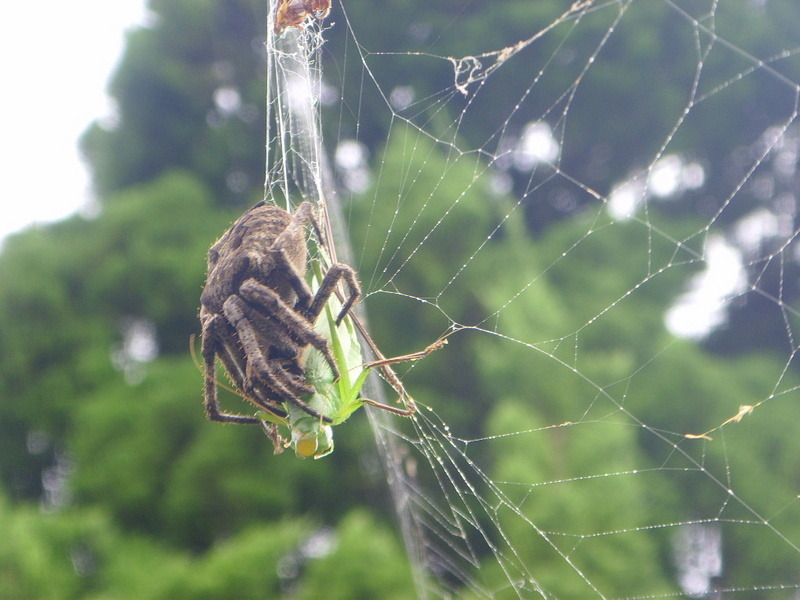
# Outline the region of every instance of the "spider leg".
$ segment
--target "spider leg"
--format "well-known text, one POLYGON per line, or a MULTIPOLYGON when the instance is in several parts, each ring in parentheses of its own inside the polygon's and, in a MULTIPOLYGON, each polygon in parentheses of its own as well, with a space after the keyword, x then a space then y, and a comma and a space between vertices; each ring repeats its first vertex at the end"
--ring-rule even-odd
MULTIPOLYGON (((287 388, 286 384, 297 386, 298 382, 293 382, 284 369, 278 365, 271 366, 270 362, 265 357, 259 346, 255 330, 245 314, 247 307, 243 300, 235 296, 231 296, 224 304, 223 309, 226 318, 236 328, 240 341, 248 359, 247 369, 248 373, 247 379, 249 388, 254 389, 253 380, 257 380, 271 389, 285 402, 290 402, 310 415, 328 423, 333 422, 330 418, 323 415, 298 398, 291 390, 287 388), (277 367, 277 373, 273 366, 277 367)), ((313 388, 309 387, 308 393, 313 393, 313 388)))
POLYGON ((326 338, 313 329, 312 324, 287 305, 274 291, 253 279, 249 279, 243 283, 240 289, 241 296, 255 305, 264 309, 267 314, 277 320, 294 337, 301 343, 305 345, 310 344, 322 354, 332 370, 335 379, 339 377, 339 371, 331 352, 326 338))
POLYGON ((282 274, 291 286, 297 296, 297 308, 307 308, 313 295, 308 285, 291 262, 283 248, 278 247, 273 250, 273 254, 277 267, 281 269, 282 274))
POLYGON ((278 321, 249 304, 245 303, 241 307, 245 315, 257 333, 261 342, 261 347, 270 349, 265 351, 268 359, 278 356, 290 360, 296 360, 301 354, 304 347, 299 345, 287 329, 278 321))
MULTIPOLYGON (((249 401, 281 418, 287 418, 287 413, 280 408, 278 402, 268 397, 264 397, 260 390, 251 390, 250 395, 246 391, 246 359, 234 331, 225 323, 223 318, 215 315, 209 322, 209 331, 216 340, 216 354, 223 364, 229 376, 240 393, 249 401)), ((214 371, 212 366, 212 376, 214 371)))
MULTIPOLYGON (((354 303, 361 294, 361 289, 355 271, 347 265, 340 263, 334 263, 329 269, 322 281, 318 290, 305 314, 311 322, 315 323, 325 304, 332 294, 337 283, 342 279, 346 281, 350 289, 350 294, 336 319, 336 324, 339 325, 354 303)), ((320 243, 325 245, 321 227, 312 204, 305 200, 298 207, 294 214, 293 220, 277 240, 273 247, 281 247, 283 235, 289 236, 296 226, 307 223, 311 224, 320 243)), ((323 0, 315 0, 323 7, 327 4, 326 14, 322 18, 327 15, 330 10, 330 3, 323 0)))
POLYGON ((298 206, 293 215, 293 219, 282 234, 276 239, 276 243, 283 243, 280 237, 287 236, 296 235, 296 230, 298 227, 303 228, 306 223, 310 223, 313 227, 318 238, 322 239, 321 229, 317 220, 313 205, 308 201, 304 201, 298 206))
POLYGON ((257 389, 253 384, 256 379, 271 389, 282 401, 287 397, 300 393, 310 394, 314 391, 311 386, 300 382, 291 380, 285 370, 273 361, 268 360, 262 348, 263 342, 259 340, 258 330, 253 324, 248 314, 252 311, 243 300, 236 296, 232 296, 224 303, 223 311, 226 318, 236 329, 241 346, 246 356, 246 373, 244 385, 245 389, 248 394, 257 389), (278 367, 279 373, 275 372, 274 366, 278 367))
POLYGON ((245 327, 254 334, 256 342, 254 346, 248 342, 248 346, 239 338, 234 337, 236 350, 241 354, 241 370, 245 372, 241 389, 248 389, 248 393, 261 393, 261 388, 254 388, 249 382, 253 379, 248 373, 248 363, 251 362, 246 354, 248 347, 255 348, 250 354, 257 354, 264 358, 269 367, 270 373, 286 388, 278 393, 273 393, 273 402, 282 402, 286 391, 293 396, 307 395, 314 393, 314 388, 303 379, 301 367, 297 360, 299 349, 297 342, 293 340, 285 329, 281 328, 279 323, 265 315, 239 297, 234 297, 228 310, 244 323, 241 327, 245 327))
POLYGON ((355 271, 347 265, 340 263, 334 263, 328 270, 324 277, 310 306, 306 313, 307 318, 314 323, 333 293, 340 280, 344 279, 348 285, 350 293, 347 299, 344 303, 336 319, 336 325, 338 326, 351 309, 354 303, 361 294, 361 289, 355 271))
POLYGON ((202 340, 202 355, 204 359, 204 377, 205 381, 204 396, 204 403, 207 416, 210 420, 243 424, 256 424, 261 421, 257 418, 223 412, 219 406, 215 376, 215 359, 218 353, 219 345, 215 330, 219 328, 218 316, 214 316, 203 325, 202 340))
MULTIPOLYGON (((315 214, 313 205, 307 201, 303 201, 298 207, 287 226, 277 237, 270 248, 277 266, 282 267, 282 273, 297 295, 298 299, 297 306, 303 309, 308 307, 313 295, 304 278, 304 271, 300 273, 286 252, 287 248, 301 247, 305 250, 306 239, 305 228, 306 223, 311 223, 317 235, 321 240, 321 233, 315 214)), ((305 252, 303 252, 302 263, 305 268, 305 252)))

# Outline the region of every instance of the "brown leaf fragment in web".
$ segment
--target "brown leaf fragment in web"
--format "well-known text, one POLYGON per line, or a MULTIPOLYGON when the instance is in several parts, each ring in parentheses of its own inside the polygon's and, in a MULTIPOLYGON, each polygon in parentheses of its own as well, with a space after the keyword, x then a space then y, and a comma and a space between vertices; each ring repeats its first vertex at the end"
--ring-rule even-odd
POLYGON ((287 27, 296 27, 302 29, 307 16, 311 16, 319 20, 325 19, 331 11, 331 0, 281 0, 275 13, 274 28, 274 33, 279 36, 287 27))
POLYGON ((735 415, 726 420, 718 426, 701 434, 684 434, 684 437, 688 439, 699 439, 710 440, 714 439, 709 434, 731 423, 739 422, 746 416, 752 413, 758 405, 741 405, 735 415))

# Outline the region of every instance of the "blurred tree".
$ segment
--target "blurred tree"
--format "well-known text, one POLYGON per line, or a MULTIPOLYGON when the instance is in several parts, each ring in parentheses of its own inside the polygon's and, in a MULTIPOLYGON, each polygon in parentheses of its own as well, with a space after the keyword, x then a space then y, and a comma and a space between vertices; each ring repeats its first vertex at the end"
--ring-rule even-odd
MULTIPOLYGON (((0 526, 10 541, 0 548, 0 596, 11 598, 153 598, 362 597, 410 597, 413 586, 397 540, 364 507, 382 511, 386 493, 363 415, 338 428, 337 451, 326 461, 301 462, 288 455, 276 456, 257 428, 223 427, 203 421, 199 375, 187 355, 210 243, 261 193, 263 168, 263 4, 254 0, 152 0, 153 23, 133 33, 110 89, 119 109, 113 122, 94 123, 82 141, 101 196, 100 215, 30 230, 6 241, 0 260, 0 526), (301 549, 321 526, 331 526, 336 543, 315 559, 301 549), (138 350, 132 350, 132 323, 142 324, 138 350)), ((590 206, 579 192, 551 174, 511 171, 520 205, 474 181, 490 167, 479 154, 455 155, 406 127, 386 128, 392 112, 374 88, 362 85, 364 63, 341 25, 330 30, 329 50, 344 74, 329 140, 358 135, 382 167, 378 186, 349 206, 362 279, 368 291, 392 289, 400 294, 374 293, 366 302, 379 344, 390 355, 423 347, 454 321, 534 342, 533 348, 479 334, 453 336, 449 347, 415 366, 416 396, 428 400, 464 436, 508 430, 516 420, 547 424, 619 414, 618 407, 602 401, 585 406, 599 391, 566 369, 580 349, 580 372, 599 386, 630 385, 625 402, 651 425, 699 432, 720 423, 745 399, 771 397, 775 380, 791 391, 797 379, 768 357, 716 362, 688 343, 660 355, 673 340, 664 332, 663 313, 695 266, 680 268, 675 246, 635 223, 614 223, 590 206), (656 355, 665 374, 635 376, 635 370, 656 355), (648 243, 648 253, 628 252, 631 246, 648 243)), ((697 59, 692 36, 705 30, 666 15, 664 3, 634 3, 571 99, 566 118, 551 123, 562 142, 562 169, 604 193, 652 159, 685 106, 697 59)), ((557 95, 568 89, 615 18, 619 4, 564 22, 462 97, 452 87, 452 63, 418 56, 365 55, 382 92, 410 85, 416 99, 447 91, 412 117, 438 138, 495 154, 531 120, 564 112, 557 95), (557 93, 526 93, 544 67, 542 86, 557 93)), ((667 151, 696 152, 708 175, 707 188, 669 203, 654 203, 648 223, 685 240, 727 199, 746 170, 753 142, 767 126, 786 118, 787 91, 773 75, 757 86, 749 79, 695 106, 692 139, 681 130, 667 151)), ((346 6, 359 43, 457 57, 475 53, 475 39, 493 51, 526 38, 552 22, 563 8, 559 2, 445 2, 420 6, 398 1, 346 6)), ((481 457, 493 477, 555 478, 591 469, 606 473, 630 467, 629 455, 643 452, 648 465, 664 465, 663 444, 632 434, 628 424, 579 436, 569 429, 511 440, 504 455, 481 457)), ((719 506, 719 489, 680 488, 663 469, 652 488, 633 480, 613 502, 601 503, 608 480, 574 494, 560 492, 525 510, 542 524, 567 517, 580 531, 593 531, 625 512, 629 524, 690 519, 679 507, 694 506, 707 514, 719 506)), ((708 453, 708 470, 733 469, 749 499, 761 489, 790 490, 798 469, 797 452, 774 458, 769 432, 790 438, 788 407, 767 412, 764 429, 731 432, 742 449, 735 458, 716 447, 708 453)), ((715 24, 727 37, 759 57, 788 46, 800 9, 790 3, 724 3, 715 24)), ((665 589, 666 559, 653 551, 657 532, 639 533, 618 544, 599 545, 592 577, 615 597, 630 596, 645 577, 665 589)), ((769 557, 774 538, 736 528, 738 548, 760 550, 729 557, 744 582, 754 572, 789 568, 769 557)), ((570 567, 537 541, 513 538, 523 555, 549 564, 548 588, 579 596, 570 567)), ((750 66, 716 50, 704 61, 703 93, 750 66)), ((756 342, 741 333, 750 319, 734 319, 717 349, 750 348, 756 342)), ((748 188, 717 221, 730 224, 758 204, 748 188)), ((752 504, 772 515, 779 510, 767 499, 752 504)))
POLYGON ((350 513, 339 525, 334 549, 326 556, 310 563, 295 596, 299 600, 311 600, 323 597, 332 600, 345 600, 381 598, 387 600, 399 600, 415 597, 411 570, 403 550, 395 536, 366 512, 357 510, 350 513))
MULTIPOLYGON (((716 221, 730 226, 763 204, 749 186, 737 191, 759 151, 760 138, 768 128, 791 121, 794 111, 800 66, 796 60, 771 61, 750 77, 737 76, 791 47, 800 28, 800 6, 793 3, 714 3, 713 22, 707 20, 711 2, 680 8, 660 3, 609 4, 585 13, 577 12, 551 28, 565 10, 564 3, 509 0, 502 2, 446 0, 420 8, 401 0, 347 6, 347 28, 337 2, 329 20, 341 24, 326 31, 323 67, 343 79, 325 81, 340 92, 340 101, 328 102, 327 140, 358 137, 374 155, 387 139, 392 112, 457 146, 498 155, 518 144, 526 126, 545 116, 561 146, 559 168, 603 195, 653 162, 660 152, 677 153, 704 167, 704 187, 670 200, 670 211, 707 218, 725 206, 716 221), (454 86, 453 60, 510 47, 540 32, 544 34, 462 95, 454 86), (408 109, 402 102, 386 105, 397 90, 410 99, 408 109), (735 53, 712 37, 715 32, 743 51, 735 53), (356 35, 363 52, 353 51, 351 35, 356 35), (599 48, 599 54, 584 74, 587 62, 599 48), (613 34, 603 43, 604 36, 617 21, 613 34)), ((151 179, 168 168, 191 168, 213 191, 215 202, 244 207, 261 185, 263 175, 265 4, 254 0, 183 2, 152 2, 153 26, 135 31, 109 89, 119 108, 113 123, 96 122, 84 136, 83 147, 94 169, 97 188, 106 192, 151 179)), ((548 169, 529 171, 498 160, 493 167, 512 177, 516 194, 527 199, 535 189, 537 201, 524 203, 528 228, 541 233, 557 220, 570 217, 595 200, 548 169)), ((782 322, 778 309, 752 296, 734 306, 733 326, 720 331, 708 347, 727 353, 775 344, 773 335, 765 339, 741 333, 750 322, 771 333, 782 322)), ((750 274, 771 295, 793 304, 800 290, 779 287, 756 267, 750 274)), ((483 69, 494 68, 496 56, 480 57, 483 69)))
MULTIPOLYGON (((603 423, 586 423, 550 429, 538 415, 537 398, 520 396, 520 400, 502 395, 488 418, 487 435, 503 435, 501 442, 494 447, 493 479, 506 482, 569 482, 556 485, 510 489, 510 499, 537 528, 537 532, 521 526, 520 516, 508 506, 498 511, 499 525, 508 537, 507 545, 513 549, 514 564, 525 564, 527 572, 513 566, 506 568, 523 583, 530 577, 543 589, 559 597, 596 598, 599 594, 608 595, 635 594, 637 590, 647 589, 653 593, 674 593, 674 583, 669 583, 669 567, 661 564, 656 538, 646 529, 654 515, 647 504, 647 487, 658 477, 631 477, 623 475, 636 469, 639 454, 634 427, 620 419, 603 423), (518 430, 523 422, 525 428, 545 427, 532 435, 518 436, 507 434, 518 430), (603 535, 613 531, 626 531, 626 535, 603 535)), ((491 560, 483 571, 494 588, 501 589, 508 576, 491 560)), ((516 590, 508 589, 500 598, 516 598, 516 590)), ((523 584, 530 592, 536 589, 523 584)))
POLYGON ((109 193, 155 179, 164 172, 176 169, 190 169, 212 192, 216 203, 244 206, 263 185, 265 68, 263 44, 267 5, 256 0, 211 1, 179 0, 154 0, 149 4, 153 15, 152 26, 140 28, 129 34, 125 53, 109 85, 109 92, 117 104, 113 121, 97 121, 84 135, 82 147, 93 169, 95 185, 105 202, 109 193))
MULTIPOLYGON (((672 239, 685 239, 700 226, 693 218, 675 220, 674 215, 651 211, 648 221, 662 236, 634 221, 613 222, 602 210, 562 222, 534 240, 529 236, 513 203, 482 190, 474 157, 444 158, 432 141, 398 127, 381 157, 385 167, 377 188, 364 195, 363 205, 353 207, 353 246, 363 248, 361 273, 378 291, 368 298, 372 329, 381 346, 399 353, 423 345, 448 325, 441 312, 460 325, 478 325, 498 335, 477 335, 470 331, 451 337, 449 346, 414 366, 415 397, 431 405, 461 438, 479 438, 567 422, 578 425, 492 441, 493 456, 471 455, 497 481, 544 482, 577 479, 575 486, 547 485, 530 497, 528 487, 522 487, 524 513, 543 531, 563 530, 564 523, 574 524, 574 536, 629 529, 627 536, 601 536, 568 553, 588 579, 609 596, 632 594, 645 583, 668 592, 671 557, 655 549, 671 547, 673 532, 647 525, 716 517, 728 491, 705 475, 688 480, 685 469, 698 469, 657 432, 701 433, 722 423, 754 398, 775 398, 757 424, 718 434, 737 439, 735 458, 725 444, 713 444, 703 453, 705 470, 722 483, 736 470, 741 498, 760 515, 781 512, 773 503, 793 496, 786 486, 800 471, 800 447, 785 444, 796 421, 783 397, 800 383, 778 358, 754 355, 730 361, 707 355, 693 343, 675 340, 666 330, 664 315, 685 280, 699 269, 690 240, 678 256, 672 239), (412 264, 382 254, 381 247, 412 247, 425 236, 412 264), (622 483, 606 478, 592 479, 592 474, 633 472, 654 471, 622 483), (485 230, 509 215, 489 243, 482 245, 485 230), (777 464, 768 452, 776 439, 783 440, 777 464), (658 373, 638 370, 658 355, 658 373), (389 223, 398 240, 374 235, 390 230, 389 223), (624 396, 625 411, 613 400, 624 396)), ((725 564, 732 581, 754 581, 768 572, 777 577, 792 570, 791 557, 780 551, 785 541, 768 527, 725 529, 725 564), (781 556, 781 560, 753 562, 752 544, 781 556)), ((545 539, 533 539, 531 528, 521 527, 518 514, 503 511, 497 519, 525 564, 536 566, 545 590, 569 597, 596 597, 588 586, 545 539)), ((507 577, 487 558, 486 579, 500 585, 507 577)), ((738 504, 725 512, 730 519, 750 519, 738 504)), ((800 529, 782 521, 780 530, 794 540, 800 529)), ((691 456, 703 441, 684 441, 691 456)))
MULTIPOLYGON (((792 225, 792 232, 800 226, 795 191, 800 183, 800 171, 795 166, 790 177, 781 177, 769 160, 751 176, 771 129, 796 121, 800 59, 783 51, 796 45, 800 21, 800 3, 697 2, 689 6, 655 2, 595 4, 550 28, 569 3, 519 0, 462 2, 455 0, 434 3, 422 9, 405 1, 345 5, 349 28, 333 27, 327 48, 344 80, 340 82, 343 107, 360 107, 356 113, 331 105, 329 138, 358 137, 374 154, 389 134, 389 112, 466 151, 479 150, 497 158, 492 167, 512 179, 516 196, 523 198, 528 229, 542 235, 558 220, 572 218, 597 200, 572 183, 576 180, 606 196, 618 185, 644 172, 662 155, 676 155, 703 167, 704 185, 672 195, 660 208, 682 218, 714 219, 718 231, 733 234, 740 220, 765 208, 792 225), (519 144, 527 125, 544 119, 561 148, 557 166, 570 177, 554 176, 550 167, 520 168, 504 155, 519 144), (465 97, 454 87, 454 65, 477 56, 481 64, 477 73, 496 67, 496 55, 480 56, 478 52, 497 52, 540 33, 544 34, 500 65, 488 78, 469 85, 465 97), (360 52, 349 51, 351 34, 358 40, 360 52), (774 188, 765 199, 764 185, 774 188)), ((775 261, 765 272, 760 259, 781 248, 784 259, 797 253, 783 247, 784 237, 766 238, 754 261, 746 261, 749 281, 760 288, 732 305, 730 321, 709 340, 708 349, 729 354, 771 349, 784 351, 788 343, 781 303, 793 305, 800 300, 796 279, 797 259, 775 261)), ((337 6, 331 20, 339 21, 337 6)))

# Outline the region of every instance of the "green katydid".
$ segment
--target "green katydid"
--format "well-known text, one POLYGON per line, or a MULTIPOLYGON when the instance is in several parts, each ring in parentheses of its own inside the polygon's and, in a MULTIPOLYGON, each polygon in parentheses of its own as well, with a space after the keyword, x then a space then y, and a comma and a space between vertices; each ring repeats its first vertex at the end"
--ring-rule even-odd
MULTIPOLYGON (((416 406, 389 365, 399 362, 418 360, 447 343, 445 338, 438 340, 421 352, 388 359, 382 357, 360 321, 354 315, 346 315, 337 326, 336 317, 341 309, 341 301, 333 294, 324 308, 314 329, 327 339, 340 375, 337 380, 330 366, 319 351, 309 347, 304 366, 306 379, 314 388, 315 392, 303 399, 306 404, 332 421, 328 424, 291 403, 285 404, 287 414, 286 419, 267 411, 260 411, 255 415, 265 423, 271 423, 288 428, 290 436, 286 444, 294 449, 297 456, 303 458, 321 458, 331 453, 334 448, 332 428, 348 419, 352 414, 366 403, 408 418, 416 412, 416 406), (386 379, 398 393, 406 408, 398 408, 361 397, 360 392, 371 370, 380 366, 386 379), (369 363, 363 363, 359 332, 380 360, 369 363)), ((314 261, 311 270, 311 290, 316 291, 322 278, 322 270, 319 261, 314 261)))

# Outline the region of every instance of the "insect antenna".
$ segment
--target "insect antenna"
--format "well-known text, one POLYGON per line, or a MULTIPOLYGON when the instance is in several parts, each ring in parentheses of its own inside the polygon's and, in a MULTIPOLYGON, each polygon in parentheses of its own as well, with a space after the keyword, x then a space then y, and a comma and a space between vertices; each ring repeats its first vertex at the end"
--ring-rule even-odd
POLYGON ((405 362, 411 362, 419 360, 427 356, 433 352, 441 348, 448 343, 446 338, 454 332, 451 332, 441 337, 421 351, 391 358, 383 358, 362 364, 362 368, 367 369, 405 362))
POLYGON ((402 409, 366 398, 361 397, 360 400, 365 404, 405 417, 410 417, 417 412, 416 404, 410 404, 410 409, 402 409))

